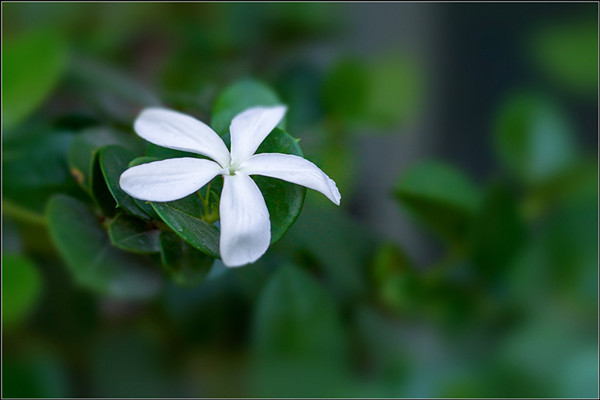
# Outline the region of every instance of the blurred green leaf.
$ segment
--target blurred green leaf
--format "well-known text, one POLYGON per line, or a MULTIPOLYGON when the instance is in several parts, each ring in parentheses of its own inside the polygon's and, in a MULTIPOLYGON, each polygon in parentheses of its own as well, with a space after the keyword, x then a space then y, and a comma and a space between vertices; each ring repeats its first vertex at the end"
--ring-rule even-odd
POLYGON ((516 93, 507 99, 502 105, 497 113, 493 126, 496 152, 501 163, 509 170, 528 183, 537 184, 555 177, 569 168, 576 159, 577 153, 573 127, 561 108, 544 96, 526 93, 516 93))
POLYGON ((34 216, 41 216, 48 198, 55 193, 65 193, 77 195, 79 191, 67 168, 66 161, 67 151, 74 135, 66 132, 32 128, 32 131, 22 135, 16 135, 3 140, 2 168, 4 208, 8 211, 13 209, 20 210, 24 213, 30 213, 34 216))
POLYGON ((35 266, 29 259, 22 255, 5 253, 3 251, 2 258, 2 318, 3 330, 12 328, 28 316, 33 309, 42 289, 42 284, 40 275, 35 266))
POLYGON ((37 108, 49 95, 64 71, 67 61, 67 46, 63 38, 50 31, 31 31, 19 37, 3 38, 2 60, 2 111, 3 129, 9 129, 18 124, 37 108))
POLYGON ((368 94, 365 111, 367 121, 381 127, 386 127, 407 123, 415 117, 423 101, 424 85, 421 70, 414 60, 405 55, 389 55, 373 61, 368 67, 368 94))
POLYGON ((69 74, 76 84, 77 90, 102 112, 116 121, 131 124, 135 116, 144 107, 161 106, 160 100, 150 89, 123 73, 110 66, 89 58, 75 57, 70 66, 69 74))
POLYGON ((527 50, 539 69, 545 73, 554 82, 561 84, 568 90, 591 95, 597 94, 598 86, 598 22, 595 18, 590 20, 558 21, 540 26, 534 31, 529 40, 527 50))
POLYGON ((116 202, 116 206, 139 218, 146 219, 150 218, 138 205, 134 198, 125 193, 121 188, 119 182, 120 176, 128 167, 130 161, 134 159, 135 155, 126 149, 115 145, 110 145, 100 149, 98 154, 100 167, 107 186, 116 202))
MULTIPOLYGON (((269 213, 271 225, 271 243, 275 243, 284 235, 297 219, 302 209, 306 192, 305 187, 274 178, 258 176, 252 176, 264 197, 269 213)), ((279 153, 296 155, 302 157, 304 156, 298 144, 298 140, 282 130, 275 128, 267 137, 259 147, 256 153, 279 153)))
POLYGON ((266 396, 295 394, 309 397, 325 391, 338 391, 342 389, 335 386, 335 379, 344 371, 347 360, 346 348, 347 344, 333 303, 324 290, 309 276, 299 268, 289 264, 281 266, 273 275, 264 288, 257 305, 252 334, 252 349, 257 365, 255 385, 258 393, 266 396))
MULTIPOLYGON (((258 106, 269 106, 280 105, 281 101, 271 88, 258 81, 250 79, 246 79, 237 82, 224 89, 218 97, 214 105, 212 114, 211 127, 218 133, 222 135, 228 132, 231 120, 239 113, 251 107, 258 106)), ((278 125, 279 128, 285 129, 285 117, 278 125)))
MULTIPOLYGON (((371 252, 376 239, 374 235, 359 224, 347 216, 342 209, 332 208, 328 205, 326 210, 312 206, 307 206, 298 221, 284 238, 278 248, 287 256, 295 253, 299 257, 309 255, 310 264, 319 266, 323 272, 323 276, 332 292, 343 301, 349 301, 364 294, 368 277, 364 267, 368 261, 372 257, 371 252)), ((322 196, 317 193, 311 193, 311 196, 322 196)))
POLYGON ((161 203, 157 202, 151 203, 156 212, 167 225, 178 235, 195 248, 212 257, 220 258, 219 247, 219 231, 215 225, 208 223, 202 219, 202 211, 201 201, 195 192, 193 194, 182 199, 174 201, 161 203))
POLYGON ((90 180, 93 156, 95 151, 103 146, 112 145, 119 145, 132 151, 140 151, 143 147, 143 142, 138 138, 132 134, 130 134, 106 127, 92 127, 84 130, 74 137, 68 152, 68 162, 71 173, 84 190, 90 192, 90 180))
POLYGON ((199 251, 189 245, 176 234, 171 232, 162 232, 160 235, 160 247, 162 263, 170 277, 178 284, 184 286, 193 286, 203 281, 209 273, 214 262, 214 258, 199 251))
POLYGON ((33 354, 21 354, 18 356, 7 356, 3 355, 2 366, 2 378, 3 384, 2 393, 3 397, 10 398, 65 398, 73 396, 70 385, 67 369, 63 362, 52 354, 35 353, 33 354))
POLYGON ((127 329, 129 330, 111 331, 98 337, 90 348, 90 393, 92 397, 110 398, 114 397, 121 398, 138 397, 185 397, 172 375, 161 351, 160 342, 146 331, 127 329), (123 379, 124 375, 128 379, 123 379))
POLYGON ((159 239, 160 231, 147 222, 145 222, 137 218, 123 214, 118 214, 110 224, 108 229, 108 233, 112 244, 124 250, 137 253, 145 254, 156 253, 160 251, 159 244, 159 239))
POLYGON ((466 233, 472 214, 476 211, 479 201, 479 193, 467 177, 451 166, 439 162, 429 161, 414 165, 404 172, 398 181, 394 189, 394 194, 402 204, 423 223, 446 239, 455 240, 460 239, 466 233))
POLYGON ((90 210, 81 202, 68 196, 56 195, 48 202, 47 215, 51 237, 65 261, 77 283, 87 288, 112 297, 128 299, 145 299, 154 296, 160 288, 160 281, 153 263, 147 258, 127 253, 112 246, 108 236, 90 210))
POLYGON ((393 54, 372 59, 367 62, 357 59, 343 59, 334 64, 325 79, 323 90, 323 99, 324 105, 328 111, 352 125, 361 126, 367 124, 379 127, 388 127, 407 122, 414 118, 423 100, 424 84, 420 71, 415 61, 404 55, 393 54))
POLYGON ((474 219, 473 227, 471 235, 473 258, 480 273, 496 282, 499 277, 510 272, 509 268, 516 254, 522 246, 525 239, 525 224, 520 215, 516 200, 505 185, 499 183, 491 186, 485 194, 482 201, 482 205, 474 219))
POLYGON ((354 123, 364 116, 369 91, 368 72, 367 66, 364 62, 353 59, 347 59, 336 62, 325 78, 323 89, 323 104, 329 112, 354 123))

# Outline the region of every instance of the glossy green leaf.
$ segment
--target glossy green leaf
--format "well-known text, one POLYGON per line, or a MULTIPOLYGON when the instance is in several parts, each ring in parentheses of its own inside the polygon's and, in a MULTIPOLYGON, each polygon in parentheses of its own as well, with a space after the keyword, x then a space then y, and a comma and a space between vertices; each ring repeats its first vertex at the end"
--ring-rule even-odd
POLYGON ((505 167, 522 179, 529 183, 539 183, 555 177, 570 167, 577 157, 577 152, 573 127, 561 108, 546 97, 527 93, 517 93, 506 100, 498 112, 494 122, 494 129, 495 149, 499 159, 505 167))
POLYGON ((202 208, 200 200, 196 193, 179 200, 161 203, 155 202, 151 203, 156 212, 167 225, 178 235, 195 248, 212 257, 220 257, 219 248, 219 231, 215 225, 208 223, 202 219, 202 208))
POLYGON ((48 97, 60 78, 65 68, 67 61, 67 47, 64 39, 52 32, 40 31, 33 31, 19 37, 3 38, 2 60, 2 123, 4 129, 9 129, 16 125, 24 119, 32 112, 48 97))
MULTIPOLYGON (((248 108, 256 106, 270 106, 282 104, 278 97, 271 88, 260 82, 255 80, 248 79, 239 81, 224 89, 217 99, 213 108, 211 127, 218 133, 222 135, 228 132, 231 120, 238 114, 248 108)), ((278 125, 279 128, 285 129, 285 117, 278 125)))
POLYGON ((76 195, 79 191, 69 172, 65 162, 66 154, 73 137, 71 133, 42 129, 33 129, 32 131, 21 135, 15 135, 3 140, 2 163, 2 183, 4 206, 18 209, 36 216, 42 216, 46 202, 50 196, 56 193, 66 193, 76 195))
POLYGON ((5 253, 3 251, 2 258, 2 317, 3 329, 9 329, 15 326, 29 315, 33 309, 38 298, 39 298, 42 286, 41 277, 35 265, 27 258, 21 255, 5 253))
POLYGON ((94 152, 103 146, 112 145, 119 145, 132 151, 138 152, 143 148, 144 144, 141 139, 136 136, 132 133, 128 133, 105 127, 92 127, 84 130, 74 137, 68 152, 68 162, 71 173, 79 184, 87 191, 90 192, 90 179, 94 152))
POLYGON ((173 232, 162 232, 160 235, 160 244, 161 258, 164 268, 172 279, 178 284, 184 286, 193 286, 203 281, 210 271, 215 259, 195 249, 173 232))
POLYGON ((108 236, 93 213, 81 202, 68 196, 56 195, 48 203, 47 216, 51 236, 58 250, 77 283, 82 286, 107 296, 128 299, 146 299, 156 295, 160 288, 161 284, 156 267, 149 258, 144 257, 125 252, 113 246, 108 236))
POLYGON ((134 159, 134 154, 126 149, 115 145, 112 145, 101 148, 99 152, 99 163, 104 179, 109 190, 116 202, 116 206, 139 218, 148 219, 150 218, 138 205, 134 198, 125 193, 120 187, 119 180, 122 173, 128 168, 130 161, 134 159))
POLYGON ((96 150, 93 154, 90 181, 90 193, 92 198, 103 214, 109 217, 114 217, 117 212, 117 204, 115 199, 111 193, 105 180, 100 163, 100 151, 96 150))
POLYGON ((151 224, 134 217, 123 214, 118 214, 109 226, 108 231, 111 242, 115 246, 127 251, 145 254, 156 253, 160 251, 159 244, 159 239, 160 231, 151 224))
POLYGON ((403 205, 422 222, 436 232, 449 239, 459 238, 466 233, 470 218, 479 205, 479 193, 467 177, 451 166, 437 162, 429 161, 414 165, 402 174, 394 189, 394 194, 403 205))

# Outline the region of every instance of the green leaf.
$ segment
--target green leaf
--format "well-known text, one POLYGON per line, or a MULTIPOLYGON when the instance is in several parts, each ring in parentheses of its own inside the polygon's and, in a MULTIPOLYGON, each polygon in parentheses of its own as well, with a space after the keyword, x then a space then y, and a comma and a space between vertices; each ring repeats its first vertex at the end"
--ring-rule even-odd
POLYGON ((105 180, 100 163, 100 151, 96 150, 93 154, 90 181, 90 193, 92 198, 96 204, 101 210, 103 214, 109 217, 114 217, 117 212, 117 204, 115 199, 111 193, 105 180))
POLYGON ((40 294, 42 284, 40 275, 35 266, 31 261, 22 255, 14 254, 8 254, 3 252, 2 257, 2 317, 3 329, 10 329, 19 323, 31 313, 40 294))
POLYGON ((70 133, 44 129, 35 129, 23 135, 15 135, 3 140, 2 174, 3 180, 3 198, 10 207, 30 213, 36 216, 42 216, 46 202, 51 195, 61 192, 76 195, 79 190, 70 175, 65 162, 67 150, 73 137, 70 133))
MULTIPOLYGON (((224 89, 217 99, 213 108, 211 124, 212 128, 221 135, 228 133, 231 120, 239 113, 251 107, 258 106, 272 106, 281 104, 280 100, 273 90, 264 84, 255 80, 248 79, 239 81, 224 89)), ((278 125, 279 128, 285 129, 285 117, 278 125)))
POLYGON ((128 167, 131 160, 135 157, 133 153, 124 148, 113 145, 102 147, 99 152, 99 164, 106 184, 116 203, 116 206, 137 217, 144 219, 150 218, 138 205, 134 198, 125 193, 121 188, 119 182, 120 176, 128 167))
POLYGON ((191 245, 202 252, 212 257, 219 258, 219 231, 217 227, 202 220, 202 208, 200 200, 196 193, 179 200, 161 203, 155 202, 151 203, 154 209, 164 222, 178 235, 191 245))
POLYGON ((459 171, 450 166, 437 162, 429 161, 414 165, 401 176, 394 189, 394 193, 403 205, 423 223, 445 238, 454 240, 466 234, 470 218, 479 205, 479 195, 476 189, 468 179, 459 171))
POLYGON ((91 103, 108 116, 118 121, 129 124, 142 107, 161 106, 159 98, 150 90, 138 82, 123 73, 95 60, 79 57, 73 60, 70 67, 69 73, 79 85, 84 95, 86 95, 91 103))
POLYGON ((528 47, 528 54, 540 70, 545 73, 553 82, 561 85, 567 90, 579 93, 592 95, 597 94, 598 84, 598 23, 596 18, 585 21, 578 20, 566 22, 561 20, 553 23, 547 23, 534 31, 527 43, 528 47))
POLYGON ((134 135, 123 132, 106 127, 94 127, 85 129, 75 136, 69 149, 68 160, 70 171, 82 188, 88 192, 90 191, 90 179, 94 152, 103 146, 112 145, 119 145, 132 151, 137 152, 142 150, 144 144, 139 138, 134 135))
POLYGON ((124 250, 144 254, 156 253, 160 251, 159 244, 159 239, 160 231, 148 223, 140 220, 140 219, 123 214, 118 214, 109 226, 108 232, 112 244, 124 250))
POLYGON ((352 122, 358 122, 364 115, 367 103, 368 91, 368 70, 366 64, 359 60, 349 59, 339 61, 334 65, 325 78, 325 82, 323 86, 323 103, 328 112, 352 122))
POLYGON ((506 100, 498 112, 494 122, 494 129, 495 149, 501 163, 509 170, 528 183, 540 183, 555 177, 570 167, 577 157, 577 152, 573 127, 561 108, 547 98, 542 96, 528 93, 516 93, 506 100))
POLYGON ((128 253, 116 248, 111 245, 109 238, 92 212, 81 202, 68 196, 56 195, 49 200, 47 211, 47 217, 51 236, 58 250, 64 259, 76 282, 82 286, 107 296, 128 299, 147 299, 157 294, 161 285, 157 271, 153 268, 154 264, 148 258, 128 253))
MULTIPOLYGON (((293 224, 298 217, 302 209, 306 192, 305 187, 274 178, 258 176, 252 176, 264 197, 269 213, 271 224, 271 243, 278 241, 293 224)), ((302 157, 303 153, 298 144, 298 141, 282 130, 275 128, 258 148, 257 153, 279 153, 296 155, 302 157)))
POLYGON ((473 258, 481 274, 496 281, 499 275, 507 274, 515 256, 525 240, 525 227, 518 210, 516 200, 506 187, 500 184, 495 184, 487 192, 482 202, 482 206, 475 217, 471 237, 473 252, 473 258))
POLYGON ((162 232, 160 235, 160 243, 161 259, 165 269, 173 280, 178 284, 184 286, 193 286, 203 281, 210 271, 214 261, 213 258, 197 250, 189 245, 177 235, 171 232, 162 232))
POLYGON ((332 379, 337 378, 344 372, 347 359, 347 343, 333 302, 317 282, 300 269, 290 264, 281 266, 273 275, 264 288, 257 304, 252 333, 252 347, 256 368, 255 383, 261 395, 281 395, 285 393, 310 397, 324 390, 332 390, 332 379))
POLYGON ((390 55, 373 61, 368 67, 368 94, 364 112, 367 122, 372 123, 377 126, 387 127, 410 122, 416 115, 422 103, 423 97, 423 80, 420 73, 421 70, 412 58, 405 55, 390 55))
POLYGON ((9 129, 17 125, 36 109, 49 95, 63 73, 67 60, 67 47, 64 39, 52 32, 40 31, 33 31, 19 37, 3 38, 2 60, 2 101, 3 129, 9 129))
POLYGON ((67 368, 63 360, 45 349, 40 349, 35 351, 26 351, 16 355, 7 354, 2 361, 2 378, 3 382, 2 395, 7 398, 67 398, 75 396, 72 391, 67 368))

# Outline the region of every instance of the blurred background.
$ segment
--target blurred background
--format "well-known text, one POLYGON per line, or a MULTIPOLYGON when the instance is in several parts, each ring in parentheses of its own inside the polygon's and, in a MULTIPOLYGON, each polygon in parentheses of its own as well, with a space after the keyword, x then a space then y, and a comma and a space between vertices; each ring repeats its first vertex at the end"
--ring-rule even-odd
POLYGON ((2 294, 3 397, 598 397, 598 7, 596 3, 497 4, 375 3, 145 3, 2 3, 2 294), (228 86, 259 83, 271 88, 288 107, 287 132, 300 139, 303 153, 336 181, 342 194, 341 208, 334 207, 320 194, 308 191, 302 212, 285 236, 256 264, 230 271, 217 260, 205 280, 193 283, 161 277, 160 290, 145 300, 116 299, 77 283, 49 235, 45 207, 52 194, 85 197, 69 167, 77 157, 70 145, 92 129, 120 129, 133 137, 132 122, 144 106, 161 104, 209 122, 216 97, 228 86))

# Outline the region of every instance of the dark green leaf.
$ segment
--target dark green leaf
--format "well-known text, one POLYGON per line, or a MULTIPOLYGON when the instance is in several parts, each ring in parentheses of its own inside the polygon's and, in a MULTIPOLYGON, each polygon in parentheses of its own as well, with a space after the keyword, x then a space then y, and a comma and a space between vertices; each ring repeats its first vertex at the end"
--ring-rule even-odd
POLYGON ((68 196, 56 195, 49 200, 47 211, 47 216, 51 236, 77 283, 87 288, 112 297, 132 299, 143 299, 152 297, 159 291, 161 282, 152 262, 148 258, 127 253, 112 246, 108 236, 96 218, 84 204, 77 200, 68 196))
POLYGON ((40 350, 27 352, 17 355, 3 355, 2 366, 2 378, 3 382, 2 395, 7 398, 68 398, 74 396, 70 389, 69 375, 63 361, 51 352, 40 350))
MULTIPOLYGON (((211 124, 212 128, 221 135, 228 133, 231 120, 238 114, 248 108, 256 106, 272 106, 281 104, 281 102, 276 94, 269 87, 258 81, 248 79, 237 82, 223 90, 217 99, 213 108, 211 124)), ((285 129, 285 119, 278 124, 281 129, 285 129)))
POLYGON ((90 193, 92 198, 96 204, 101 209, 103 214, 109 217, 115 216, 117 211, 117 204, 113 196, 110 191, 103 175, 100 163, 100 151, 96 150, 93 154, 90 181, 90 193))
POLYGON ((74 138, 71 144, 68 155, 68 160, 71 173, 77 181, 86 191, 90 192, 90 179, 94 152, 103 146, 112 145, 119 145, 135 152, 141 151, 143 147, 143 142, 139 138, 132 134, 130 134, 105 127, 95 127, 85 129, 74 138))
POLYGON ((368 72, 366 64, 358 60, 350 59, 342 60, 335 64, 325 79, 323 90, 323 101, 324 105, 329 112, 352 122, 359 120, 364 116, 367 102, 368 92, 368 72))
POLYGON ((210 271, 214 261, 213 258, 197 250, 189 245, 177 235, 171 232, 162 232, 160 235, 160 243, 161 259, 164 267, 174 281, 178 284, 184 286, 193 286, 203 281, 210 271))
POLYGON ((134 216, 145 219, 149 219, 149 217, 138 205, 134 198, 125 193, 120 187, 119 180, 122 173, 127 169, 130 162, 134 158, 134 154, 126 149, 115 145, 111 145, 102 148, 99 152, 99 162, 102 173, 107 186, 116 202, 116 206, 123 209, 134 216))
POLYGON ((283 265, 272 277, 264 288, 258 302, 253 327, 253 350, 257 365, 256 371, 261 393, 267 395, 289 393, 313 395, 323 390, 331 390, 331 379, 339 376, 345 367, 347 345, 334 304, 317 282, 300 269, 291 265, 283 265))
POLYGON ((127 251, 145 254, 156 253, 160 251, 159 244, 159 239, 160 231, 148 223, 137 218, 122 214, 118 214, 109 226, 108 232, 112 244, 122 249, 127 251))
POLYGON ((12 207, 39 216, 43 215, 45 205, 49 197, 55 193, 67 193, 75 195, 79 190, 70 175, 66 163, 66 154, 72 139, 74 135, 64 132, 57 132, 44 129, 34 129, 31 133, 16 135, 3 141, 2 173, 3 179, 3 200, 12 207))
POLYGON ((83 89, 83 94, 88 96, 90 102, 94 104, 103 112, 115 119, 124 123, 130 123, 142 107, 160 106, 160 100, 152 91, 131 78, 107 65, 91 59, 85 59, 80 57, 73 60, 69 73, 83 89))
POLYGON ((3 251, 2 258, 2 317, 3 329, 9 329, 17 324, 27 317, 32 310, 40 294, 41 288, 41 279, 35 265, 28 259, 21 255, 13 254, 5 254, 3 251))
POLYGON ((496 278, 501 274, 506 274, 517 252, 522 245, 525 238, 525 228, 518 211, 516 200, 507 189, 501 185, 494 185, 487 192, 482 202, 482 206, 475 218, 471 237, 473 252, 473 258, 481 273, 487 277, 496 278))
POLYGON ((563 111, 555 104, 545 97, 533 94, 523 93, 518 93, 507 99, 500 109, 494 123, 495 147, 499 158, 506 168, 529 183, 539 183, 555 177, 560 173, 565 171, 575 161, 577 154, 573 128, 563 111))
POLYGON ((52 32, 34 31, 22 36, 8 39, 3 38, 2 60, 2 96, 3 100, 2 104, 3 128, 8 129, 18 124, 39 106, 49 95, 63 73, 67 60, 67 46, 63 39, 52 32))
POLYGON ((394 193, 401 203, 422 222, 438 233, 447 238, 454 239, 465 234, 471 216, 478 206, 479 200, 479 195, 476 189, 468 179, 459 171, 448 165, 436 162, 424 162, 413 166, 402 175, 394 189, 394 193))
POLYGON ((196 193, 179 200, 163 203, 153 202, 152 205, 157 213, 166 224, 176 233, 195 248, 212 257, 220 258, 219 247, 219 230, 213 225, 202 220, 202 208, 200 200, 196 193))

